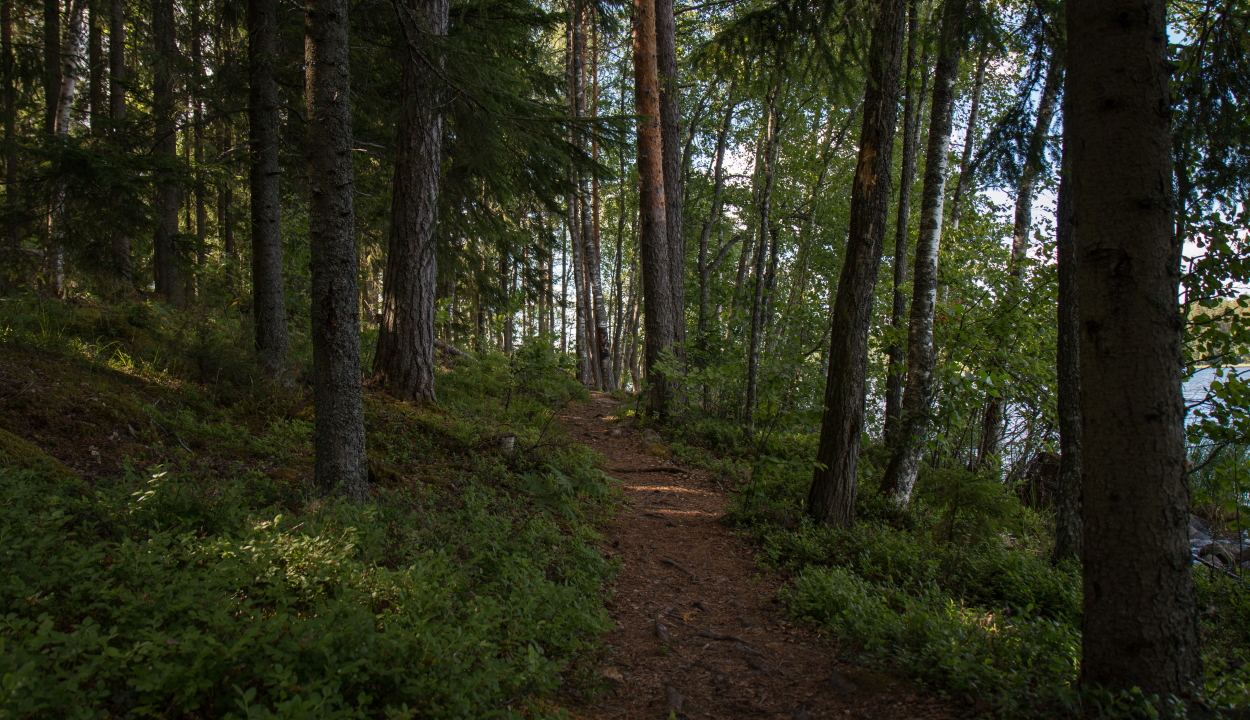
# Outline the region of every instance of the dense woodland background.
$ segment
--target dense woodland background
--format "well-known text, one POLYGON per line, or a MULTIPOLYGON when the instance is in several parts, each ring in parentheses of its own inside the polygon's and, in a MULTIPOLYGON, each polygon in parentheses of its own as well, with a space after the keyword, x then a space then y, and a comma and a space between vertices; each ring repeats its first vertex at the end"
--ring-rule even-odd
MULTIPOLYGON (((974 598, 988 580, 951 546, 998 544, 1038 557, 1021 586, 1053 588, 1055 600, 990 599, 1066 628, 1041 645, 1068 648, 1052 668, 1057 686, 1071 685, 1080 651, 1081 433, 1078 273, 1072 226, 1071 75, 1068 11, 1062 3, 966 0, 634 2, 444 0, 278 3, 274 0, 3 0, 4 179, 0 218, 5 343, 82 357, 159 383, 167 375, 204 386, 222 408, 256 397, 283 398, 285 423, 311 403, 316 425, 299 430, 317 451, 310 486, 367 501, 387 462, 374 457, 378 396, 456 410, 476 378, 508 408, 532 377, 569 375, 583 387, 635 398, 634 412, 662 426, 688 461, 723 468, 744 483, 736 518, 757 530, 776 564, 846 573, 853 531, 890 546, 892 532, 915 533, 945 549, 896 588, 872 563, 854 578, 797 586, 796 611, 831 624, 868 611, 824 594, 858 587, 864 598, 943 585, 946 599, 974 598)), ((1153 38, 1164 124, 1141 131, 1164 143, 1167 277, 1159 312, 1183 326, 1162 396, 1176 441, 1158 496, 1168 522, 1136 528, 1169 559, 1178 604, 1160 614, 1127 598, 1122 617, 1186 617, 1128 668, 1086 677, 1116 690, 1188 696, 1196 682, 1218 703, 1243 703, 1248 695, 1240 577, 1249 483, 1250 388, 1239 374, 1249 350, 1246 196, 1250 188, 1250 10, 1244 3, 1179 0, 1166 5, 1167 42, 1153 38), (1220 625, 1200 628, 1208 649, 1204 682, 1189 557, 1178 555, 1185 523, 1220 548, 1203 551, 1199 598, 1221 597, 1220 625), (1199 374, 1182 411, 1178 382, 1199 374)), ((1102 580, 1143 572, 1155 554, 1103 546, 1120 531, 1097 523, 1095 555, 1085 555, 1085 587, 1102 580)), ((908 645, 890 630, 866 623, 866 647, 908 645)), ((597 496, 599 485, 580 479, 540 498, 597 496)), ((563 477, 593 477, 582 458, 544 465, 563 477)), ((539 406, 581 392, 564 386, 533 401, 539 406)), ((1130 391, 1140 369, 1130 352, 1123 374, 1130 391)), ((1101 504, 1084 518, 1115 517, 1122 509, 1101 504)), ((576 580, 592 596, 599 567, 576 580)), ((928 680, 967 689, 937 669, 928 680)), ((1141 165, 1129 149, 1125 173, 1141 165)))

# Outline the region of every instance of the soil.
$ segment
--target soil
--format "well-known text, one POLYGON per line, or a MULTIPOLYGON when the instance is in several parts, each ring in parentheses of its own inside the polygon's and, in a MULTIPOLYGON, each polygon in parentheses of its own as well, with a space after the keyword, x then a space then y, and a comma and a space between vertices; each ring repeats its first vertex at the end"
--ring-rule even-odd
POLYGON ((821 634, 818 628, 795 624, 775 597, 786 578, 761 570, 752 547, 723 521, 731 483, 707 471, 681 467, 666 458, 662 439, 646 438, 613 414, 624 406, 606 395, 595 395, 589 404, 570 405, 560 417, 572 440, 589 446, 605 456, 605 471, 621 483, 626 503, 603 530, 603 550, 623 562, 606 604, 617 627, 604 638, 611 651, 600 671, 608 690, 571 710, 577 718, 622 720, 636 718, 767 718, 801 720, 828 718, 921 718, 928 720, 963 717, 967 712, 899 677, 847 663, 839 654, 837 640, 821 634))

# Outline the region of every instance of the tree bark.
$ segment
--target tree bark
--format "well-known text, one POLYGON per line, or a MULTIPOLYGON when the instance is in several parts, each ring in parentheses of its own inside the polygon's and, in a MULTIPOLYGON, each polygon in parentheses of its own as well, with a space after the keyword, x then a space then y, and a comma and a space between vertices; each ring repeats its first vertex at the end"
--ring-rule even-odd
POLYGON ((684 234, 680 95, 678 80, 679 69, 676 54, 675 21, 673 0, 654 0, 656 31, 656 48, 665 200, 666 234, 668 248, 670 307, 674 349, 679 359, 684 361, 685 353, 684 344, 686 337, 684 299, 684 282, 685 243, 684 234))
MULTIPOLYGON (((896 334, 901 335, 905 324, 906 300, 904 289, 907 277, 907 261, 912 187, 914 180, 919 132, 920 107, 923 103, 923 89, 916 93, 914 71, 919 35, 919 24, 916 0, 911 0, 908 11, 908 39, 904 109, 904 133, 894 248, 891 326, 896 334)), ((889 345, 887 351, 888 374, 886 380, 884 439, 890 449, 897 445, 897 432, 902 410, 905 353, 902 344, 896 341, 889 345)))
POLYGON ((879 0, 869 53, 869 68, 856 171, 853 182, 847 247, 832 314, 829 362, 817 463, 808 497, 808 511, 817 522, 845 526, 853 524, 857 489, 857 475, 866 388, 867 343, 875 286, 881 260, 891 192, 892 160, 906 20, 906 0, 879 0))
POLYGON ((934 343, 934 316, 938 276, 938 265, 953 113, 955 102, 955 86, 963 48, 964 1, 952 0, 947 4, 943 19, 940 52, 935 71, 919 230, 917 242, 907 352, 908 370, 896 442, 881 485, 882 492, 901 505, 908 504, 920 465, 932 391, 932 380, 936 363, 936 349, 934 343))
POLYGON ((1201 681, 1200 643, 1186 528, 1189 520, 1185 470, 1184 408, 1182 396, 1182 317, 1178 304, 1182 239, 1174 235, 1170 118, 1170 73, 1165 3, 1161 0, 1130 3, 1119 0, 1078 0, 1067 7, 1069 67, 1067 118, 1071 144, 1073 221, 1077 271, 1082 427, 1082 506, 1084 562, 1081 686, 1123 690, 1138 687, 1146 694, 1190 696, 1201 681))
POLYGON ((13 0, 0 0, 0 67, 4 80, 4 99, 5 185, 6 211, 11 217, 3 229, 6 244, 14 252, 19 246, 19 224, 16 219, 18 205, 17 188, 18 175, 16 138, 17 134, 17 90, 14 59, 12 26, 13 0))
MULTIPOLYGON (((109 94, 110 116, 115 133, 120 132, 119 128, 126 115, 126 96, 125 11, 124 0, 112 0, 110 16, 109 45, 109 94)), ((113 232, 110 243, 120 287, 123 292, 130 292, 133 287, 132 259, 129 236, 125 233, 118 230, 113 232)))
POLYGON ((62 84, 61 21, 61 0, 43 0, 44 69, 44 90, 45 98, 44 131, 48 136, 55 135, 58 100, 62 84))
MULTIPOLYGON (((779 121, 777 109, 777 102, 781 82, 779 76, 773 80, 766 104, 765 136, 761 139, 765 146, 763 152, 756 155, 763 160, 758 170, 763 176, 758 199, 758 241, 755 259, 755 282, 751 309, 746 394, 743 411, 748 435, 752 434, 755 428, 754 413, 757 403, 759 371, 759 354, 762 338, 765 309, 769 292, 765 263, 765 259, 769 254, 769 231, 771 219, 771 203, 775 180, 775 167, 778 149, 779 121)), ((773 253, 776 248, 776 238, 772 237, 773 253)))
POLYGON ((961 157, 960 171, 951 202, 951 225, 956 229, 959 225, 963 198, 971 186, 974 169, 971 162, 974 145, 976 127, 979 116, 979 109, 984 86, 984 77, 989 58, 988 47, 983 45, 978 56, 967 125, 961 157))
MULTIPOLYGON (((700 233, 698 263, 700 300, 698 313, 698 332, 699 362, 700 366, 706 366, 709 343, 708 315, 709 311, 711 289, 710 285, 712 266, 709 254, 709 242, 712 229, 719 220, 722 212, 725 181, 724 174, 724 159, 729 134, 736 105, 731 101, 717 135, 717 141, 713 166, 713 190, 711 208, 700 233)), ((728 95, 732 96, 732 89, 728 95)))
POLYGON ((309 234, 311 261, 311 303, 316 421, 314 432, 315 458, 315 482, 324 493, 338 490, 359 503, 369 499, 362 399, 357 281, 358 261, 354 239, 354 177, 352 150, 347 0, 307 0, 305 45, 308 169, 310 201, 309 234))
POLYGON ((663 418, 668 417, 671 390, 669 381, 658 366, 664 355, 672 350, 675 339, 670 244, 667 235, 666 199, 662 141, 660 92, 656 54, 656 9, 654 0, 634 0, 634 49, 636 113, 638 117, 637 165, 640 179, 639 200, 639 224, 645 310, 645 370, 648 389, 647 410, 663 418))
POLYGON ((280 221, 279 106, 277 85, 274 77, 278 18, 276 0, 248 0, 249 106, 249 123, 253 308, 255 327, 255 342, 262 371, 271 379, 278 379, 285 369, 290 343, 283 282, 283 264, 280 221))
POLYGON ((395 0, 395 9, 406 38, 402 65, 400 118, 396 128, 396 161, 393 190, 391 226, 383 288, 383 305, 373 371, 383 388, 394 397, 422 402, 436 402, 433 347, 435 342, 437 229, 443 133, 439 80, 423 60, 419 37, 436 38, 447 34, 449 0, 395 0))
MULTIPOLYGON (((177 157, 176 118, 176 78, 178 55, 175 32, 174 5, 173 0, 152 0, 152 27, 155 55, 153 77, 154 155, 162 158, 172 166, 177 157)), ((153 243, 154 249, 155 291, 176 307, 183 307, 187 303, 186 288, 177 240, 179 229, 178 216, 181 188, 166 172, 166 177, 158 180, 153 204, 157 220, 153 243)))
POLYGON ((1058 297, 1057 380, 1057 410, 1060 440, 1060 463, 1056 504, 1056 533, 1054 559, 1079 558, 1081 554, 1081 471, 1082 467, 1079 346, 1079 321, 1077 309, 1076 262, 1073 235, 1069 149, 1066 127, 1056 218, 1058 297))
POLYGON ((98 136, 104 132, 105 121, 108 117, 108 109, 106 105, 105 70, 103 51, 102 19, 98 16, 104 0, 91 0, 88 5, 88 67, 90 88, 89 93, 89 112, 91 134, 98 136))

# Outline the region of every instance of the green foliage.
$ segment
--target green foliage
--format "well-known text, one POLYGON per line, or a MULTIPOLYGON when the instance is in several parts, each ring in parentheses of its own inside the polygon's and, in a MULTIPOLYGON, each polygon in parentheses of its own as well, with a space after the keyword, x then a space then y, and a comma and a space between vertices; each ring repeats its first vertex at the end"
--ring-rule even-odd
POLYGON ((98 717, 101 712, 152 714, 204 713, 226 717, 349 718, 405 710, 421 717, 520 717, 500 704, 521 694, 548 692, 559 682, 559 669, 607 628, 596 590, 609 568, 587 545, 586 529, 569 534, 548 520, 516 513, 516 505, 497 491, 469 486, 457 497, 456 510, 437 512, 434 494, 396 492, 365 508, 335 501, 308 507, 293 519, 199 495, 192 479, 159 472, 145 478, 134 474, 82 496, 35 473, 4 467, 0 518, 8 570, 0 584, 3 608, 0 705, 6 714, 33 717, 98 717), (209 528, 197 521, 207 516, 217 519, 209 528), (204 513, 186 512, 194 504, 202 504, 204 513))
MULTIPOLYGON (((119 426, 119 447, 131 455, 118 474, 95 469, 90 483, 0 455, 0 531, 6 572, 0 580, 0 717, 60 718, 122 716, 257 718, 534 717, 552 715, 545 699, 562 683, 576 681, 609 625, 599 594, 616 567, 599 552, 590 520, 602 514, 610 494, 596 455, 563 439, 552 419, 563 403, 586 393, 560 366, 560 357, 536 345, 508 357, 491 353, 440 374, 441 409, 365 394, 370 462, 379 469, 367 507, 321 497, 311 489, 311 407, 301 387, 246 386, 229 368, 250 368, 249 355, 223 356, 221 372, 204 371, 214 348, 244 348, 243 326, 226 315, 172 311, 160 305, 41 304, 14 300, 3 305, 0 370, 10 376, 24 360, 39 369, 41 402, 60 414, 76 402, 88 405, 95 423, 46 423, 39 446, 83 445, 119 426), (504 429, 518 439, 510 451, 497 441, 504 429), (155 459, 166 463, 149 470, 136 469, 155 459)), ((37 420, 42 409, 28 403, 5 421, 37 420)))
POLYGON ((941 543, 978 545, 1001 538, 1002 534, 1021 530, 1021 509, 1019 501, 996 476, 996 468, 975 474, 959 467, 929 471, 919 484, 917 495, 931 505, 936 511, 937 519, 931 530, 933 537, 941 543))

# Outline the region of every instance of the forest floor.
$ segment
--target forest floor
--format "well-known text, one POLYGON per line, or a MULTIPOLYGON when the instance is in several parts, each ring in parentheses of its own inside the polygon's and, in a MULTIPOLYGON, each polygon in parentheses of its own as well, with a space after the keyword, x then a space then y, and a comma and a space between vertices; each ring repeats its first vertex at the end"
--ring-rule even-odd
POLYGON ((604 456, 606 472, 621 483, 625 506, 603 529, 603 549, 624 563, 606 604, 617 627, 604 638, 611 651, 600 672, 611 689, 573 710, 575 717, 599 720, 645 718, 768 718, 802 720, 829 718, 912 718, 932 720, 965 716, 966 711, 899 677, 841 661, 836 640, 791 621, 776 597, 786 578, 761 570, 752 547, 722 520, 731 489, 728 482, 708 471, 681 467, 660 455, 620 416, 628 405, 596 393, 591 403, 570 405, 560 417, 572 440, 586 444, 604 456))

